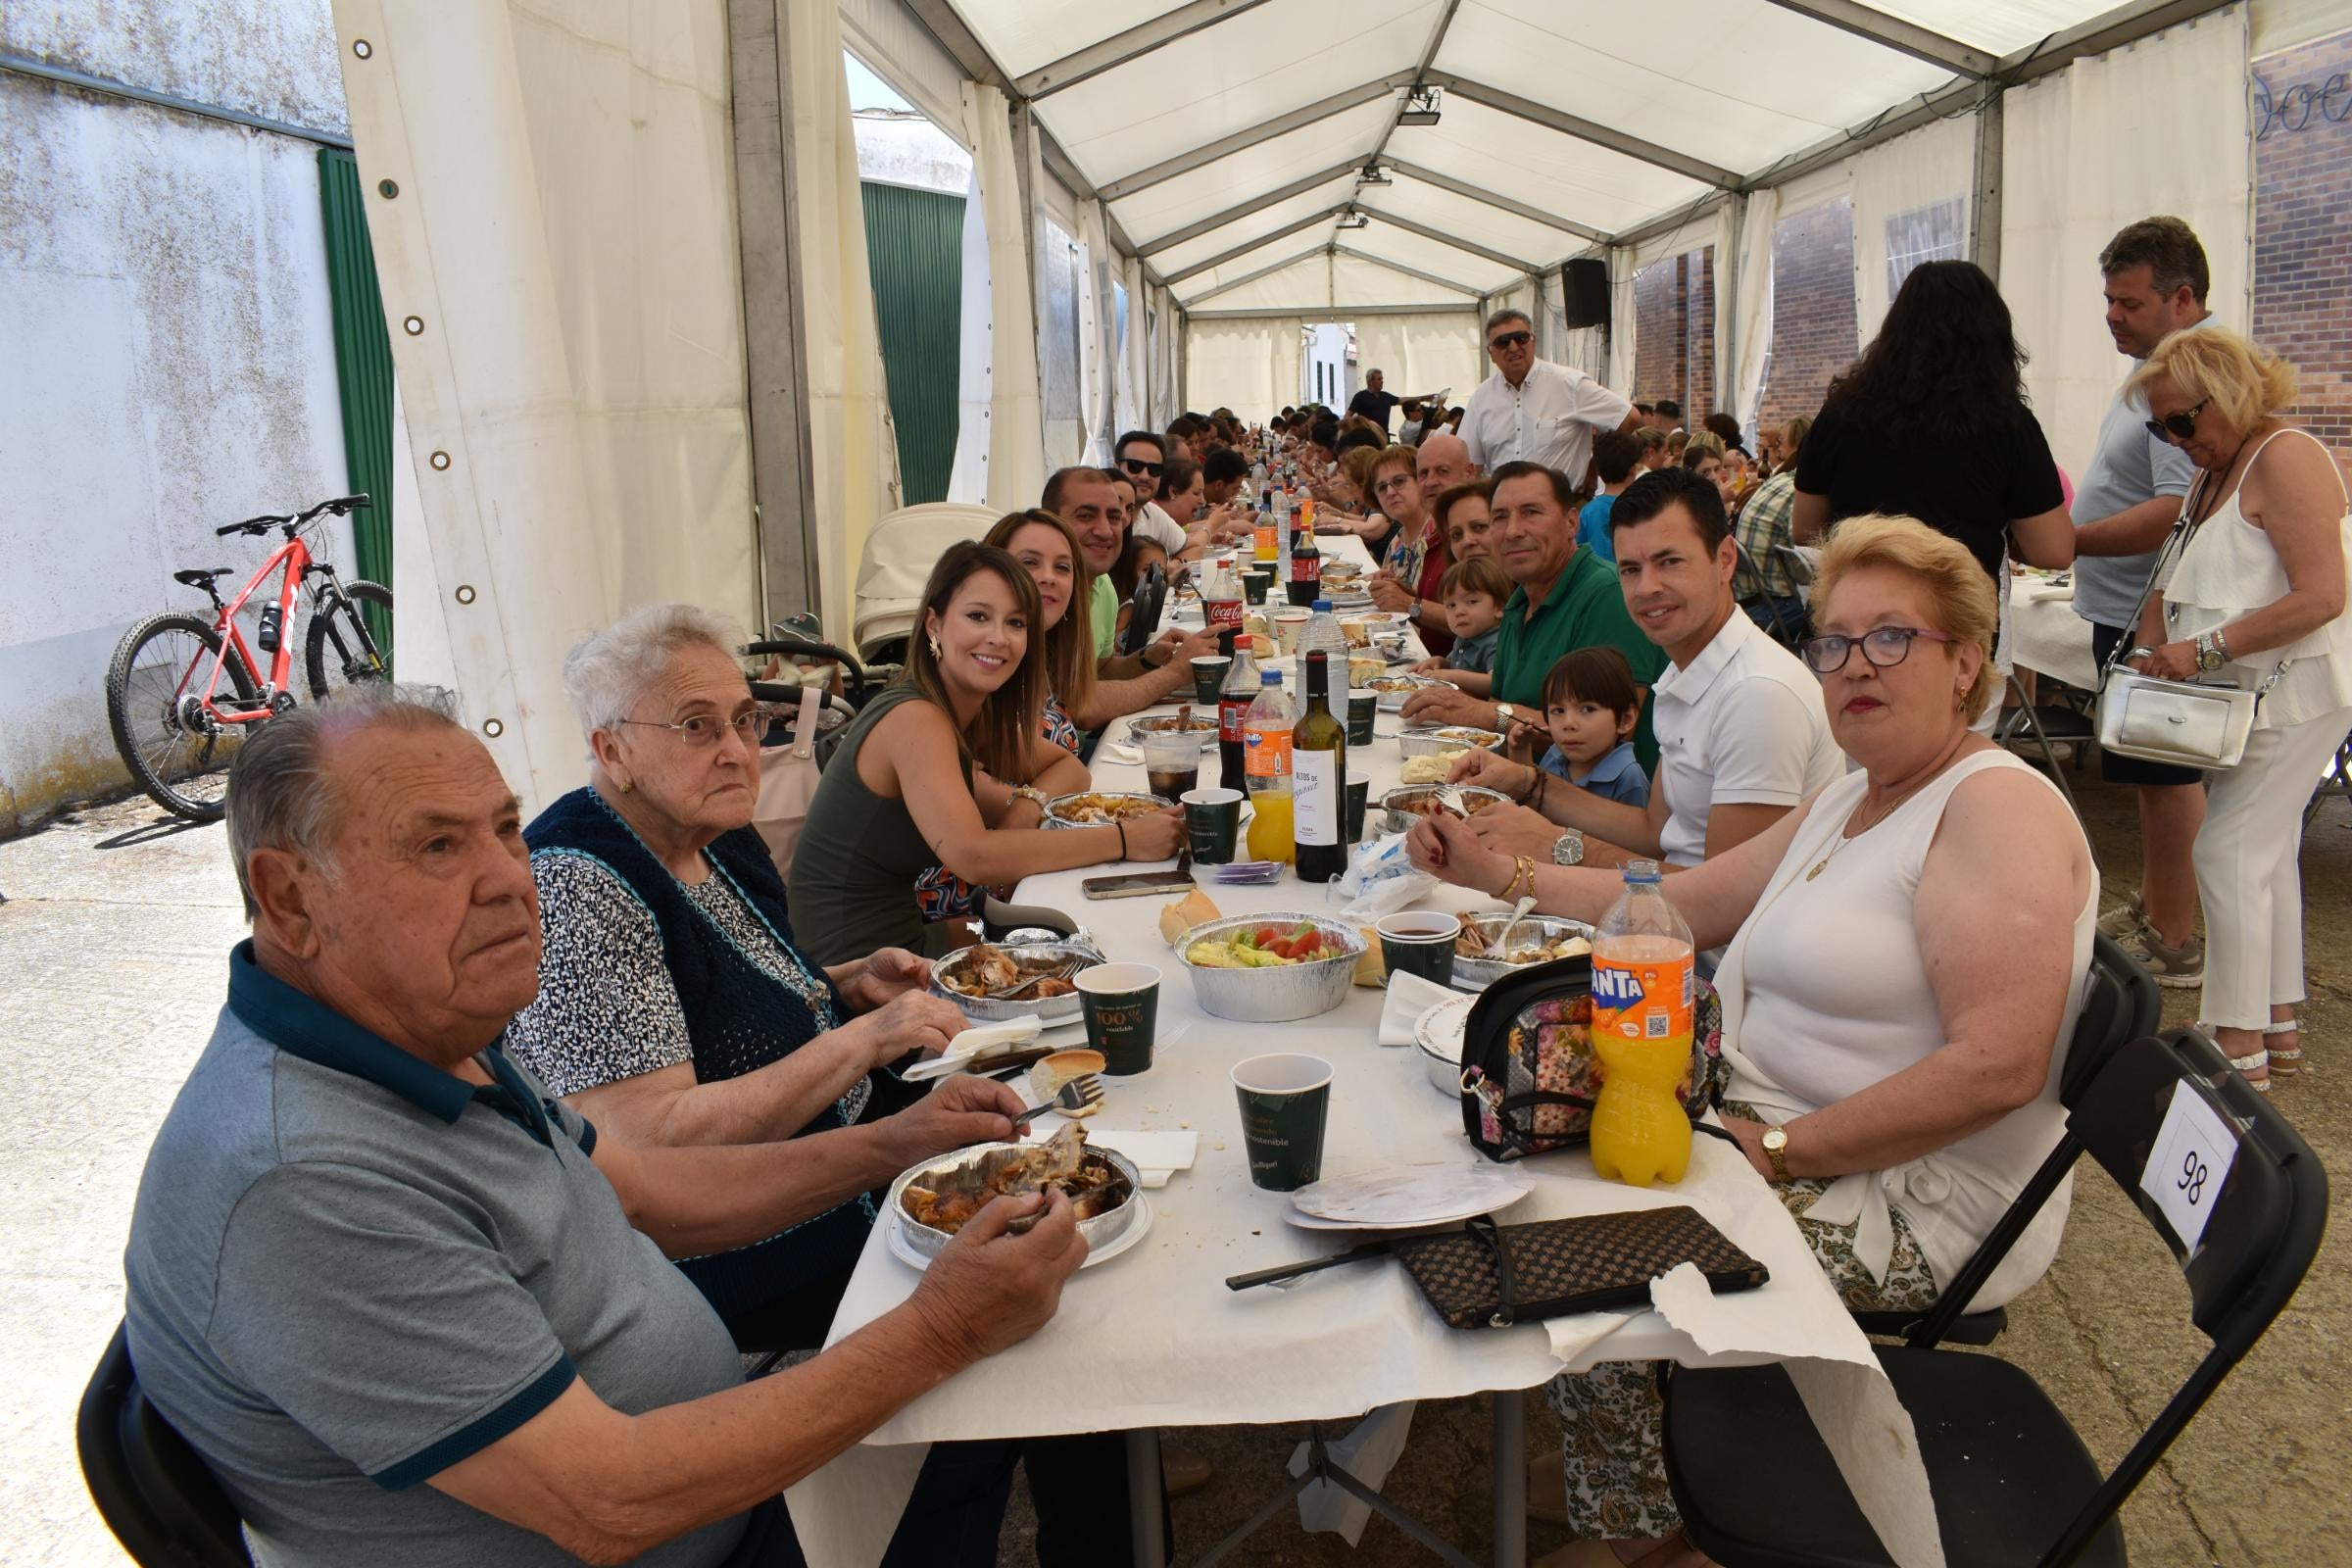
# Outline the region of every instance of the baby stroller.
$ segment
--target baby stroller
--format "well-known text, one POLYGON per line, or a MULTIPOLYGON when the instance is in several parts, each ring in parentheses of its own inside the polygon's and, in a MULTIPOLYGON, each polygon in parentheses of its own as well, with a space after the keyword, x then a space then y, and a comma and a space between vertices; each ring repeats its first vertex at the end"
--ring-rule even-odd
POLYGON ((921 591, 940 557, 955 543, 982 538, 1000 515, 985 505, 935 503, 903 508, 878 522, 865 539, 855 591, 853 644, 867 667, 904 663, 906 644, 919 618, 921 591))

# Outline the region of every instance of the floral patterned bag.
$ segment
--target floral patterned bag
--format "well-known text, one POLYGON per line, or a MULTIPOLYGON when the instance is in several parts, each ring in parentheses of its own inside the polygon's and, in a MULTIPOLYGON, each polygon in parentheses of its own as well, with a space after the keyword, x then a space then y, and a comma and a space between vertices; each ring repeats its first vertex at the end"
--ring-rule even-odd
MULTIPOLYGON (((1604 1068, 1592 1047, 1590 958, 1578 956, 1530 966, 1494 983, 1472 1007, 1464 1030, 1462 1107, 1466 1135, 1486 1157, 1500 1161, 1585 1144, 1604 1068)), ((1720 1091, 1721 1004, 1712 986, 1701 980, 1694 1003, 1692 1062, 1682 1099, 1694 1122, 1720 1091)))

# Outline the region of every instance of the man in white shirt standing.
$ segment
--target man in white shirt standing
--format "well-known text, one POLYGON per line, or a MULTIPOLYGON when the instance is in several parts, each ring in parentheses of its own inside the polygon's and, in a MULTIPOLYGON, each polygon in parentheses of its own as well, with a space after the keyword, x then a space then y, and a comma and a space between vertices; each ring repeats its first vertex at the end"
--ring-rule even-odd
POLYGON ((1493 315, 1486 323, 1487 352, 1496 370, 1470 395, 1459 431, 1474 465, 1490 473, 1506 462, 1530 461, 1557 470, 1585 489, 1593 434, 1600 430, 1637 428, 1643 418, 1631 403, 1584 372, 1536 358, 1532 321, 1525 312, 1507 308, 1493 315))
MULTIPOLYGON (((2119 645, 2129 647, 2135 611, 2196 471, 2185 451, 2146 429, 2146 409, 2118 390, 2103 416, 2091 459, 2078 483, 2074 609, 2091 626, 2093 654, 2103 665, 2119 645)), ((2204 949, 2196 934, 2197 889, 2191 853, 2205 817, 2206 798, 2199 771, 2101 753, 2102 778, 2134 787, 2143 849, 2139 894, 2102 922, 2141 958, 2161 985, 2184 989, 2202 984, 2204 949)), ((2153 217, 2128 224, 2100 254, 2108 328, 2119 352, 2143 361, 2165 336, 2211 319, 2206 305, 2211 270, 2200 242, 2189 225, 2176 217, 2153 217)))
POLYGON ((1691 470, 1676 467, 1642 476, 1618 497, 1610 513, 1621 588, 1634 621, 1671 662, 1653 687, 1651 716, 1660 751, 1646 808, 1605 799, 1540 770, 1487 752, 1470 751, 1456 763, 1454 781, 1500 789, 1522 805, 1494 807, 1471 818, 1471 830, 1494 848, 1543 863, 1617 865, 1636 858, 1661 858, 1669 869, 1688 868, 1756 836, 1845 769, 1845 760, 1828 730, 1818 679, 1740 612, 1730 588, 1738 559, 1718 489, 1691 470))

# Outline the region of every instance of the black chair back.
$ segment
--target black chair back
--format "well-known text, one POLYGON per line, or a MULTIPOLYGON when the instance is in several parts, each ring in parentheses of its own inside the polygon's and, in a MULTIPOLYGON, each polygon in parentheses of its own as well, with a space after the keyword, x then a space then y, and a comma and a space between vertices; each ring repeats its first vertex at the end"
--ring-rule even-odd
POLYGON ((1127 629, 1119 641, 1118 651, 1123 654, 1140 653, 1159 631, 1159 623, 1168 593, 1168 576, 1161 564, 1155 563, 1145 570, 1132 597, 1132 612, 1127 629))
POLYGON ((138 1387, 122 1328, 119 1326, 87 1386, 77 1415, 77 1446, 85 1480, 98 1510, 130 1557, 144 1568, 251 1568, 235 1507, 200 1456, 147 1400, 138 1387))

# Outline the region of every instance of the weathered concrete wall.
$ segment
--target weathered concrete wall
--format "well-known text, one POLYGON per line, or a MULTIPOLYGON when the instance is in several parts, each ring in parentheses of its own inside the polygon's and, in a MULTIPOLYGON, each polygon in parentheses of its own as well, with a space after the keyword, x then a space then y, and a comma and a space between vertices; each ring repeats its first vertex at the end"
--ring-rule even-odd
MULTIPOLYGON (((264 553, 252 540, 215 541, 212 525, 341 492, 345 471, 314 145, 0 73, 0 833, 122 781, 103 715, 104 664, 125 625, 155 610, 202 603, 169 576, 182 565, 258 564, 264 553)), ((146 5, 76 3, 0 6, 0 45, 38 60, 290 122, 341 129, 341 92, 324 0, 156 0, 146 5)))

